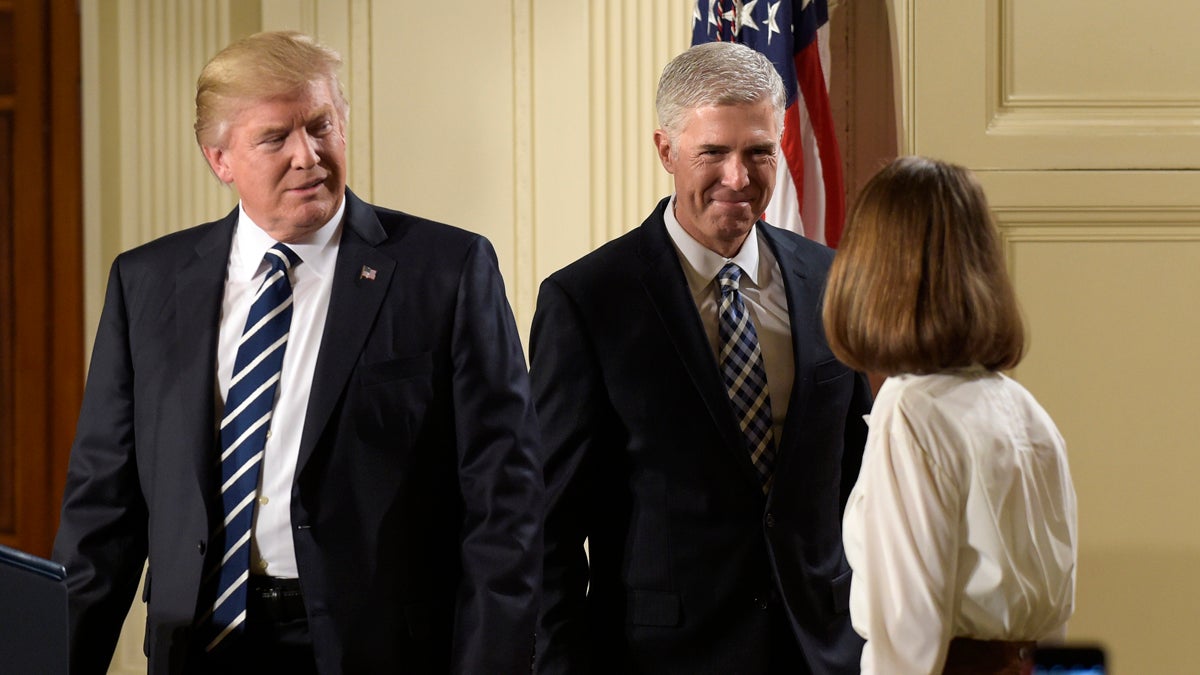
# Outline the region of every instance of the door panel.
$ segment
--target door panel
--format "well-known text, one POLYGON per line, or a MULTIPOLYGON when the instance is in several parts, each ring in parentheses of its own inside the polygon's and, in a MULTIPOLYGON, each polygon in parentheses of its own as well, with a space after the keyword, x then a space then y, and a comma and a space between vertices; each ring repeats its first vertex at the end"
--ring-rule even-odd
POLYGON ((1200 4, 1150 0, 1137 4, 1072 0, 1041 3, 1024 0, 914 0, 894 2, 905 151, 935 156, 971 167, 984 184, 1003 236, 1031 338, 1029 355, 1014 373, 1048 409, 1065 436, 1078 495, 1080 543, 1076 613, 1069 625, 1069 639, 1104 643, 1113 673, 1191 672, 1194 668, 1185 648, 1200 617, 1200 579, 1192 572, 1200 561, 1200 535, 1191 525, 1200 506, 1192 478, 1200 469, 1195 440, 1185 429, 1200 395, 1200 358, 1194 346, 1200 323, 1200 172, 1192 170, 1200 161, 1200 54, 1194 48, 1194 27, 1200 19, 1200 4))

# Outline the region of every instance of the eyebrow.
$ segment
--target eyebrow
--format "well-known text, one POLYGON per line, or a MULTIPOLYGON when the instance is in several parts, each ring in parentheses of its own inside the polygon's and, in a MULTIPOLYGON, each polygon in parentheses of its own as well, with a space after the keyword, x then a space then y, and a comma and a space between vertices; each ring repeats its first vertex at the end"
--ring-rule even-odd
MULTIPOLYGON (((261 128, 255 133, 254 138, 258 140, 263 140, 276 135, 285 135, 291 132, 294 127, 292 123, 287 123, 273 124, 269 126, 261 128)), ((303 119, 303 125, 306 127, 322 119, 336 119, 336 110, 331 106, 324 106, 312 114, 303 119)))
POLYGON ((260 140, 268 138, 273 136, 285 134, 291 130, 291 126, 277 125, 259 129, 255 134, 255 138, 260 140))
MULTIPOLYGON (((702 152, 707 151, 722 151, 727 152, 731 150, 731 146, 722 144, 710 143, 704 143, 697 146, 698 151, 702 152)), ((777 143, 769 142, 763 142, 754 144, 747 146, 750 151, 766 150, 775 150, 779 147, 777 143)))

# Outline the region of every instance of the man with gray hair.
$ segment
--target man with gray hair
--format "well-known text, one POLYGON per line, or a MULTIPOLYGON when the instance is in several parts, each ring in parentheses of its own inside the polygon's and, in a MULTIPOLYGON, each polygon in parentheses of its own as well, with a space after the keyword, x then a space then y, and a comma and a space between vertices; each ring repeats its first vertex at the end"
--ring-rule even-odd
POLYGON ((784 106, 784 86, 769 60, 746 46, 717 42, 695 46, 673 60, 662 73, 656 101, 661 128, 653 134, 660 160, 676 188, 639 227, 550 276, 541 286, 531 337, 531 377, 541 428, 547 504, 536 666, 539 673, 639 673, 838 674, 857 672, 862 643, 848 621, 849 570, 841 544, 841 515, 861 462, 871 395, 866 379, 835 359, 819 325, 821 292, 834 251, 760 221, 774 187, 784 106))
POLYGON ((204 67, 197 84, 195 133, 214 176, 237 190, 239 205, 223 218, 166 236, 122 254, 113 263, 71 459, 54 555, 68 573, 72 673, 105 673, 145 562, 149 562, 142 598, 148 603, 145 646, 151 674, 517 673, 529 670, 540 572, 542 483, 535 422, 524 357, 492 246, 479 235, 364 202, 345 187, 347 105, 338 80, 339 54, 296 32, 251 35, 225 48, 204 67))

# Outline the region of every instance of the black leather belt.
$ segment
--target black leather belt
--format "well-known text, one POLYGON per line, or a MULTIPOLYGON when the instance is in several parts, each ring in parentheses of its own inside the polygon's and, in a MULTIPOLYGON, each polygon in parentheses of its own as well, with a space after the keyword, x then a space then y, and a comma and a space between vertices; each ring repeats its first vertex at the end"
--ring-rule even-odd
POLYGON ((247 620, 252 622, 271 623, 288 623, 306 618, 305 607, 299 580, 294 578, 281 578, 251 575, 248 582, 247 611, 247 620))

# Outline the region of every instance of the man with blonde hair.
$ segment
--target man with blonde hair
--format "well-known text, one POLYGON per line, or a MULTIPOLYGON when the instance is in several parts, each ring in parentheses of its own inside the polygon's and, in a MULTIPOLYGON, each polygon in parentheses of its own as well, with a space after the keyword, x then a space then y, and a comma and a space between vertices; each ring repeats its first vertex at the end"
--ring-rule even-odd
POLYGON ((72 673, 104 673, 146 559, 149 565, 142 597, 149 604, 145 644, 150 673, 511 673, 529 669, 540 569, 542 486, 536 429, 522 349, 491 245, 482 236, 366 203, 345 188, 347 103, 338 82, 339 55, 297 32, 260 33, 231 45, 211 60, 197 82, 195 133, 214 176, 237 190, 239 205, 224 218, 160 238, 120 255, 113 264, 72 454, 54 558, 66 565, 70 592, 72 673))
POLYGON ((842 510, 861 461, 870 394, 866 380, 832 356, 819 326, 821 288, 834 253, 823 246, 760 221, 774 186, 784 105, 783 84, 769 61, 751 49, 732 43, 709 43, 691 48, 667 64, 660 81, 655 146, 676 190, 639 227, 550 276, 541 286, 531 340, 531 374, 543 439, 547 497, 543 599, 539 616, 537 665, 539 673, 768 674, 832 675, 856 672, 863 641, 853 632, 847 612, 850 575, 839 536, 842 510))

